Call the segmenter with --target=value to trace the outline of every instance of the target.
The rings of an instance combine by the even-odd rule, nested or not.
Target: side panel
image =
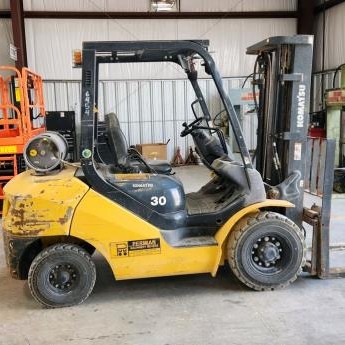
[[[3,230],[13,235],[18,236],[33,237],[45,236],[68,235],[73,214],[76,207],[89,188],[89,187],[78,179],[74,177],[75,168],[67,168],[55,175],[43,176],[35,176],[32,171],[27,171],[18,175],[9,182],[5,187],[5,196],[3,214]]]
[[[82,239],[90,243],[102,254],[111,266],[117,280],[135,278],[212,272],[218,249],[218,246],[183,248],[174,248],[169,246],[161,235],[159,229],[114,202],[91,189],[81,201],[73,218],[71,228],[71,235]]]
[[[185,210],[185,198],[182,183],[176,179],[172,177],[164,175],[150,174],[116,174],[113,183],[122,190],[140,202],[153,210],[159,214],[166,214]],[[131,175],[138,176],[137,180],[131,179]],[[133,212],[137,214],[136,210],[133,208]],[[127,208],[131,208],[129,204]],[[140,175],[143,176],[140,180]],[[171,225],[170,229],[174,227]],[[121,180],[119,177],[121,175]]]
[[[270,200],[247,207],[228,220],[226,224],[218,231],[216,238],[219,245],[215,246],[182,248],[175,248],[168,245],[162,236],[159,229],[114,202],[90,189],[80,203],[73,218],[71,228],[71,235],[82,239],[93,245],[105,258],[111,266],[117,280],[126,279],[200,273],[211,273],[215,275],[219,266],[222,262],[222,256],[226,243],[226,239],[234,224],[247,213],[257,212],[260,207],[276,206],[281,207],[292,207],[293,205],[287,202],[276,200]]]

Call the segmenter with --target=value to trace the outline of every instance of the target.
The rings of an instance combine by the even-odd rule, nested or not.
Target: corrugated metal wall
[[[165,142],[170,139],[168,147],[168,158],[172,159],[175,148],[180,146],[183,157],[192,143],[190,136],[184,138],[180,137],[183,122],[192,120],[193,116],[190,105],[195,98],[194,93],[188,80],[141,80],[137,81],[127,80],[120,81],[101,81],[99,89],[99,109],[100,117],[109,112],[115,112],[119,116],[123,130],[130,144],[157,142]],[[77,130],[79,134],[80,112],[80,81],[58,81],[50,80],[44,82],[44,93],[47,110],[53,111],[58,110],[74,110],[76,114]],[[317,111],[322,109],[322,95],[325,90],[332,87],[334,71],[324,72],[324,84],[322,90],[322,73],[313,74],[312,81],[312,92],[311,111]],[[257,121],[256,114],[246,114],[242,119],[244,133],[249,149],[254,149],[256,145],[256,135]],[[199,82],[208,99],[208,105],[213,115],[219,111],[221,106],[217,98],[211,96],[215,92],[212,80],[206,79]],[[225,88],[229,94],[231,89],[237,89],[241,87],[244,78],[223,78]],[[339,74],[336,80],[336,86],[339,86]]]
[[[274,19],[191,19],[120,19],[116,20],[106,19],[78,19],[74,20],[66,19],[53,20],[49,19],[36,19],[26,18],[25,22],[26,38],[28,50],[28,66],[46,79],[77,80],[81,79],[81,69],[72,69],[71,53],[73,49],[81,49],[83,41],[182,40],[187,39],[205,39],[210,40],[209,49],[222,76],[227,77],[236,77],[251,74],[256,56],[244,54],[247,47],[270,36],[291,35],[296,34],[296,19],[292,18]],[[134,80],[155,78],[164,79],[181,79],[185,78],[183,70],[175,64],[162,62],[139,64],[135,63],[121,64],[105,64],[100,70],[100,79]],[[199,76],[207,78],[207,74]]]
[[[124,1],[104,0],[91,1],[69,0],[24,0],[24,10],[45,11],[105,11],[141,11],[145,12],[150,10],[149,0],[128,0]],[[295,10],[297,7],[297,0],[211,0],[180,0],[180,5],[181,11],[256,11],[279,10]],[[1,2],[6,3],[9,7],[9,0],[0,0],[0,6]]]
[[[188,80],[143,80],[135,81],[129,80],[127,81],[101,81],[99,88],[99,113],[101,118],[109,112],[115,112],[119,117],[123,131],[130,145],[141,143],[166,142],[170,139],[168,147],[168,159],[172,158],[175,150],[179,145],[183,157],[192,143],[191,137],[180,138],[183,121],[190,121],[194,119],[190,104],[195,100],[195,94]],[[80,114],[80,81],[44,81],[44,94],[47,111],[64,110],[74,110],[76,114],[77,131],[79,132]],[[205,94],[211,114],[216,115],[221,109],[221,105],[214,86],[213,80],[209,79],[200,80],[200,86]],[[243,126],[245,130],[245,135],[249,148],[255,148],[256,115],[243,116]],[[241,78],[227,78],[223,80],[225,89],[230,93],[231,89],[240,88],[243,81]]]
[[[242,76],[251,73],[255,57],[250,55],[244,55],[247,47],[270,36],[291,35],[296,34],[296,18],[260,18],[237,19],[224,17],[212,19],[123,19],[111,18],[110,14],[108,19],[69,19],[25,18],[25,26],[28,66],[46,79],[77,80],[81,78],[80,69],[72,69],[71,55],[72,49],[81,49],[83,41],[109,41],[204,39],[210,40],[210,50],[221,74],[227,77]],[[24,0],[24,9],[31,11],[75,11],[104,12],[113,11],[136,12],[147,12],[150,8],[150,0],[95,0],[91,1],[73,0]],[[297,0],[180,0],[181,11],[211,11],[288,11],[297,9]],[[181,79],[181,73],[173,68],[164,68],[159,64],[122,64],[109,66],[100,71],[100,79],[112,78],[128,80],[147,79],[157,74],[159,79]],[[7,19],[0,19],[0,65],[10,63],[9,54],[9,43],[13,43],[11,21]],[[9,9],[9,0],[0,0],[0,8]]]
[[[328,70],[330,69],[334,69],[341,64],[345,62],[345,34],[344,36],[345,28],[345,3],[341,3],[327,10],[325,14],[325,53],[324,68]],[[315,23],[314,33],[315,37],[314,45],[315,49],[314,71],[322,71],[322,62],[323,54],[322,50],[323,26],[323,14],[319,14],[315,19],[314,23]]]
[[[10,43],[14,44],[13,43],[12,24],[10,19],[0,19],[0,65],[14,65],[14,61],[10,59],[9,53],[9,49]],[[0,4],[0,10],[1,8],[1,2]]]

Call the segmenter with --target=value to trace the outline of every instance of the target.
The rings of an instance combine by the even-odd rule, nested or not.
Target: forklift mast
[[[306,143],[309,119],[310,90],[313,52],[313,36],[302,35],[287,37],[272,37],[247,48],[247,54],[257,55],[253,76],[253,89],[259,88],[259,98],[256,102],[258,118],[257,147],[255,157],[256,168],[260,173],[267,188],[280,194],[279,196],[294,203],[296,208],[286,210],[286,216],[293,220],[296,224],[301,225],[303,213],[303,201],[305,174],[306,150]]]

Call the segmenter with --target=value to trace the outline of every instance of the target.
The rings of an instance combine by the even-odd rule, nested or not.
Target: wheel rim
[[[286,266],[289,262],[291,257],[291,245],[287,238],[274,233],[266,233],[252,240],[251,249],[250,264],[255,271],[266,274],[276,274],[282,271]]]
[[[60,293],[64,293],[69,291],[73,289],[76,285],[79,279],[79,273],[75,266],[71,264],[67,263],[62,263],[54,265],[49,272],[48,277],[49,286],[55,291]]]

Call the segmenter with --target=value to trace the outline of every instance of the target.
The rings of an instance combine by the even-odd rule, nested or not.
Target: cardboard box
[[[145,159],[164,160],[167,160],[167,143],[156,143],[152,144],[140,144],[136,145],[136,149],[140,152]]]

